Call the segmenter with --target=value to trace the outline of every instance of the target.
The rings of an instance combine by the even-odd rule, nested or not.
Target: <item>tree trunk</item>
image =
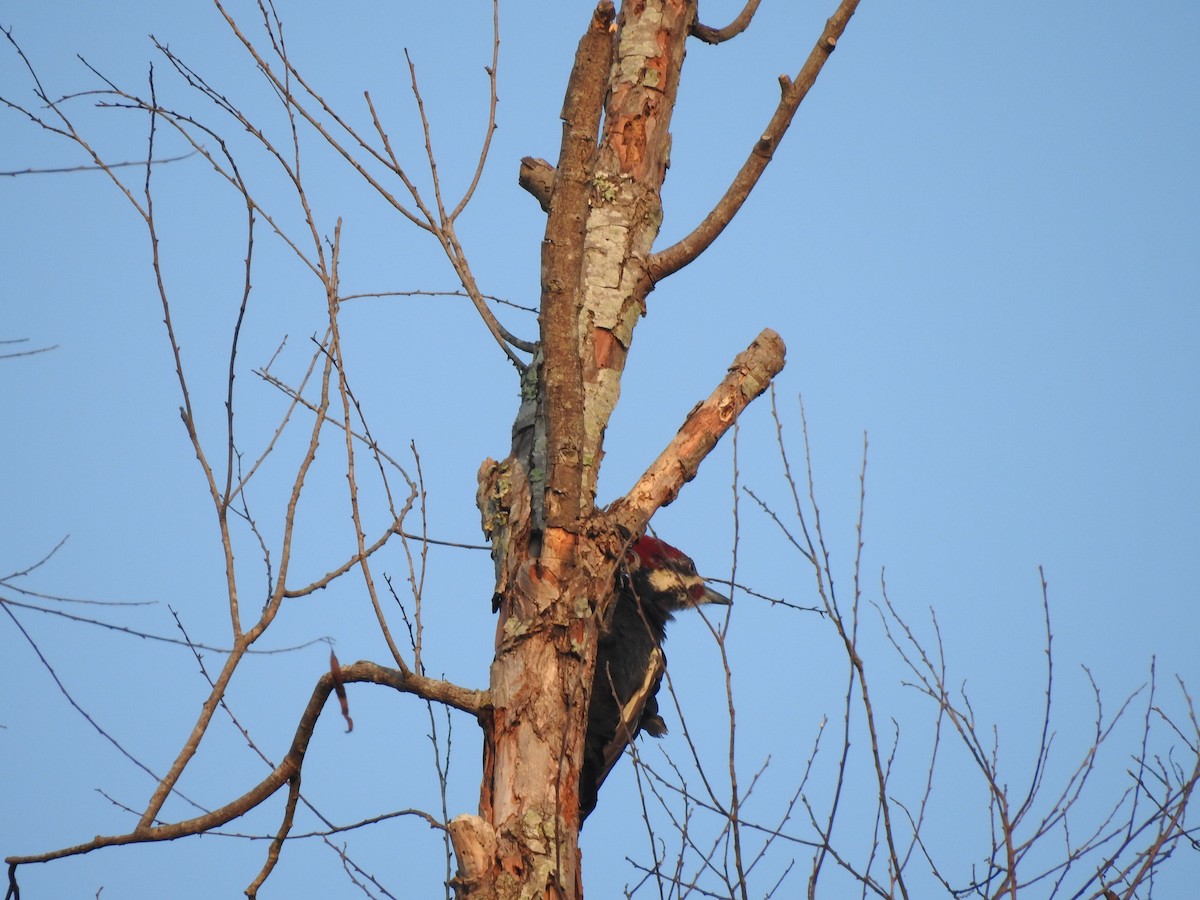
[[[493,705],[485,725],[485,757],[479,816],[461,816],[451,825],[460,867],[456,885],[461,897],[581,897],[578,783],[597,640],[596,611],[611,595],[614,568],[627,538],[594,505],[604,431],[617,400],[627,351],[652,284],[644,268],[662,219],[660,195],[670,144],[669,126],[687,35],[695,16],[695,2],[628,3],[618,19],[611,3],[605,0],[596,9],[578,48],[563,107],[563,139],[548,198],[548,219],[542,254],[541,345],[514,429],[513,455],[502,463],[486,461],[480,473],[480,507],[496,560],[498,624],[490,682]]]

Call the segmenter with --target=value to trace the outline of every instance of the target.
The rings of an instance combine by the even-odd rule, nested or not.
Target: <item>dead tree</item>
[[[667,170],[671,119],[688,37],[700,29],[694,4],[625,4],[619,15],[610,2],[598,6],[577,51],[562,110],[563,136],[557,166],[526,159],[521,180],[549,212],[543,246],[539,357],[527,372],[527,403],[515,426],[513,456],[481,469],[481,506],[496,558],[500,621],[485,724],[485,763],[480,815],[459,817],[451,825],[460,866],[460,883],[467,894],[504,897],[514,883],[556,897],[578,893],[578,780],[583,732],[578,714],[586,709],[595,664],[596,624],[625,536],[642,532],[657,509],[672,500],[745,405],[761,392],[783,365],[783,344],[773,332],[766,332],[733,362],[725,382],[685,420],[678,435],[636,485],[605,510],[596,509],[595,497],[605,429],[617,401],[622,373],[634,332],[654,285],[698,257],[732,219],[769,160],[796,109],[838,40],[857,4],[846,2],[836,11],[796,80],[781,79],[784,97],[725,196],[693,233],[660,252],[652,249],[662,217],[660,193]]]
[[[742,33],[759,5],[750,0],[736,20],[719,29],[699,21],[696,0],[601,1],[585,25],[566,88],[558,160],[523,159],[516,177],[546,213],[536,342],[519,339],[500,324],[478,284],[455,226],[479,183],[495,123],[495,59],[489,69],[491,111],[475,174],[459,199],[444,196],[413,65],[409,64],[431,169],[432,195],[419,190],[395,152],[369,95],[370,132],[361,132],[327,102],[288,55],[280,21],[268,0],[258,4],[267,38],[262,46],[215,0],[215,6],[286,112],[290,136],[278,144],[164,44],[157,47],[182,81],[251,136],[304,202],[302,237],[292,237],[251,190],[219,132],[158,100],[153,80],[147,97],[105,82],[104,103],[145,112],[150,124],[143,186],[121,178],[28,68],[42,106],[33,109],[5,100],[34,123],[74,141],[125,195],[145,223],[182,401],[181,415],[215,509],[227,571],[231,648],[190,733],[130,831],[39,854],[10,857],[9,897],[16,897],[18,868],[117,845],[168,840],[218,829],[282,791],[287,795],[284,817],[248,894],[256,895],[292,832],[309,738],[332,693],[350,724],[346,685],[374,683],[472,716],[483,731],[484,756],[478,811],[431,823],[448,831],[458,863],[452,885],[463,898],[581,897],[579,779],[600,628],[626,548],[697,473],[706,455],[784,367],[784,343],[768,328],[732,359],[706,401],[678,413],[679,431],[640,478],[613,502],[600,506],[596,492],[607,430],[637,325],[651,310],[654,287],[704,253],[744,205],[856,9],[857,0],[842,0],[795,76],[779,76],[780,100],[720,200],[689,234],[671,246],[656,248],[671,141],[671,121],[689,39],[718,44]],[[393,539],[409,540],[404,520],[421,494],[418,482],[376,444],[353,390],[339,331],[341,223],[327,235],[308,206],[301,166],[301,131],[332,149],[388,204],[439,246],[490,335],[516,372],[521,397],[508,457],[479,467],[477,501],[495,566],[495,585],[480,591],[479,614],[496,613],[495,650],[487,686],[472,688],[427,676],[422,661],[420,598],[409,648],[403,651],[391,635],[371,561]],[[328,322],[301,382],[289,385],[265,367],[260,374],[290,398],[274,439],[247,471],[235,464],[233,375],[237,335],[231,348],[225,461],[212,462],[199,432],[161,268],[152,187],[157,132],[173,130],[245,201],[247,276],[239,320],[249,302],[255,228],[274,231],[320,283]],[[179,821],[163,821],[163,809],[222,705],[232,675],[290,600],[310,595],[352,572],[360,574],[392,659],[331,666],[317,681],[286,754],[259,783],[219,808]],[[803,538],[793,542],[816,576],[816,592],[846,659],[845,722],[834,800],[821,812],[802,794],[810,766],[771,838],[794,840],[814,852],[808,895],[832,860],[872,896],[906,897],[909,860],[926,857],[938,883],[953,891],[921,833],[929,792],[909,807],[896,801],[889,781],[892,761],[877,729],[858,638],[859,560],[849,609],[834,596],[819,517],[811,530],[800,514]],[[944,671],[889,607],[884,595],[890,639],[928,697],[979,762],[997,824],[987,870],[966,891],[998,898],[1049,875],[1022,876],[1017,871],[1033,843],[1053,833],[1074,800],[1069,791],[1025,841],[1018,826],[1032,817],[1033,797],[1013,806],[966,701],[950,696]],[[1149,813],[1130,812],[1124,842],[1086,886],[1131,895],[1187,832],[1185,813],[1200,767],[1142,765],[1137,796]],[[274,572],[260,611],[237,580],[231,528],[240,515],[258,541],[267,544],[247,510],[244,490],[284,430],[306,415],[311,421],[286,505]],[[356,551],[320,579],[301,584],[290,566],[295,508],[324,436],[331,431],[344,458]],[[839,851],[834,826],[851,747],[851,709],[865,711],[876,828],[861,866]],[[360,512],[359,460],[377,467],[386,490],[389,525],[372,534]],[[1052,876],[1115,842],[1104,830],[1049,870]],[[806,809],[812,828],[804,840],[783,833],[793,807]],[[716,809],[734,831],[741,826],[735,785],[733,809]],[[741,859],[725,889],[747,895]],[[393,497],[387,478],[399,473],[408,486]],[[1143,832],[1152,834],[1148,848],[1134,846]],[[1040,784],[1044,739],[1033,784]]]
[[[769,329],[729,362],[728,375],[695,410],[679,410],[680,431],[636,484],[604,509],[595,502],[605,430],[618,398],[626,357],[654,286],[702,254],[741,208],[858,4],[842,1],[795,78],[781,75],[779,107],[759,135],[748,138],[749,155],[718,204],[692,233],[672,246],[656,250],[675,101],[688,39],[719,43],[743,31],[758,5],[752,1],[731,25],[717,30],[698,21],[696,2],[600,3],[592,14],[577,50],[562,109],[562,141],[556,165],[526,158],[518,177],[548,213],[542,250],[539,340],[527,344],[507,332],[490,312],[455,233],[454,222],[471,197],[489,147],[485,141],[475,179],[457,205],[445,202],[430,149],[435,197],[423,197],[404,172],[377,117],[373,139],[358,133],[329,107],[289,58],[274,7],[259,5],[271,46],[261,50],[217,0],[214,4],[276,91],[293,127],[309,126],[405,216],[439,243],[489,330],[520,375],[522,396],[509,458],[482,464],[477,497],[496,566],[496,652],[487,689],[472,690],[424,676],[417,642],[410,662],[391,640],[392,666],[363,662],[334,669],[319,681],[287,755],[258,786],[221,808],[189,820],[161,825],[159,814],[207,729],[240,660],[276,617],[284,599],[325,585],[289,586],[286,542],[277,579],[260,615],[243,622],[227,539],[233,646],[193,731],[131,832],[40,855],[9,859],[13,868],[111,845],[167,839],[216,828],[287,786],[288,812],[255,890],[269,871],[291,825],[308,738],[328,696],[351,682],[381,683],[471,713],[484,729],[485,755],[479,814],[458,816],[449,826],[459,863],[456,887],[464,897],[580,896],[578,779],[588,701],[595,664],[598,619],[606,609],[623,549],[696,473],[706,454],[784,365],[784,343]],[[223,141],[203,124],[160,103],[153,87],[144,98],[107,83],[108,102],[148,112],[151,128],[143,199],[89,144],[57,101],[46,94],[29,65],[44,110],[17,108],[35,123],[75,141],[114,181],[144,219],[159,267],[151,184],[156,128],[178,131],[247,200],[251,235],[258,215],[284,236],[250,193]],[[309,212],[310,249],[299,253],[325,287],[330,325],[312,364],[322,384],[316,401],[303,399],[303,385],[285,390],[314,414],[309,451],[296,474],[293,507],[327,422],[343,432],[354,504],[354,404],[339,340],[339,234],[324,244]],[[244,480],[210,466],[197,432],[167,296],[158,280],[184,402],[183,418],[210,487],[224,535]],[[185,81],[258,138],[304,196],[299,166],[278,148],[200,75],[161,44],[159,49]],[[376,604],[369,559],[402,526],[404,507],[387,533],[372,542],[355,512],[358,553],[330,577],[361,569]],[[355,152],[382,166],[410,192],[404,205],[355,159]]]

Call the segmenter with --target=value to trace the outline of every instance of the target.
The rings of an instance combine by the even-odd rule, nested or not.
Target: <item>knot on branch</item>
[[[609,32],[615,30],[614,24],[616,13],[615,7],[612,0],[602,0],[598,4],[593,14],[593,19],[591,25],[592,28]]]
[[[451,819],[448,830],[458,863],[458,869],[452,884],[459,896],[470,896],[473,892],[483,889],[491,880],[498,844],[495,832],[491,825],[477,815],[463,814]]]
[[[523,157],[520,162],[518,184],[535,198],[544,212],[549,212],[555,170],[554,166],[544,159],[529,157]]]

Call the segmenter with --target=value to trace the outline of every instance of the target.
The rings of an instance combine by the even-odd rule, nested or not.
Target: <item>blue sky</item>
[[[777,395],[796,466],[802,461],[796,398],[804,396],[822,517],[840,590],[849,589],[863,433],[869,434],[863,600],[877,600],[883,570],[892,602],[924,635],[936,608],[955,685],[965,681],[981,721],[997,724],[1018,783],[1040,724],[1043,655],[1039,565],[1048,578],[1056,657],[1057,775],[1079,757],[1093,720],[1086,665],[1104,693],[1106,716],[1146,680],[1153,656],[1164,707],[1181,712],[1176,674],[1197,690],[1200,607],[1193,563],[1200,540],[1200,252],[1199,8],[1183,2],[1045,4],[863,4],[747,208],[705,257],[659,287],[637,332],[601,480],[602,502],[621,494],[759,329],[774,327],[790,347]],[[102,175],[72,173],[0,180],[1,337],[57,350],[0,364],[4,435],[0,445],[0,570],[18,571],[71,538],[23,587],[54,595],[156,605],[82,610],[135,628],[175,636],[174,608],[195,641],[226,642],[219,546],[201,478],[177,412],[180,401],[139,219]],[[342,328],[374,434],[399,457],[419,450],[433,537],[479,543],[474,474],[484,456],[503,457],[516,404],[516,380],[472,311],[458,300],[393,298],[345,304]],[[362,90],[369,89],[412,171],[425,175],[402,49],[416,62],[443,177],[453,192],[468,180],[484,122],[490,15],[483,3],[409,4],[331,13],[280,2],[292,56],[327,96],[363,123]],[[138,807],[152,785],[68,706],[18,630],[4,617],[0,649],[12,682],[0,699],[3,854],[34,852],[129,828],[129,817],[93,789]],[[520,156],[555,157],[564,78],[589,5],[502,6],[499,127],[480,191],[459,229],[483,290],[529,306],[536,302],[543,213],[515,184]],[[161,102],[196,112],[247,144],[173,76],[146,36],[151,32],[273,128],[282,120],[216,13],[202,4],[11,4],[1,14],[55,96],[98,87],[76,52],[116,82],[142,92],[151,59]],[[751,30],[728,46],[690,48],[676,119],[662,243],[684,235],[720,195],[775,105],[779,72],[795,73],[834,4],[766,2]],[[222,445],[225,374],[244,258],[243,212],[197,159],[156,172],[162,253],[199,426],[210,453]],[[837,718],[844,680],[828,625],[744,596],[735,600],[730,646],[739,703],[739,762],[751,773],[771,754],[765,793],[785,793],[825,714]],[[207,690],[188,652],[17,610],[72,695],[151,769],[167,768]],[[315,738],[305,790],[339,823],[409,806],[436,810],[425,709],[410,698],[353,689],[354,734],[329,717]],[[324,321],[320,287],[265,230],[256,239],[255,289],[238,356],[239,447],[255,458],[282,414],[282,396],[253,375],[288,338],[271,371],[295,380]],[[121,848],[22,872],[29,896],[150,897],[154,879],[170,879],[172,896],[236,896],[258,869],[263,844],[209,836],[165,847]],[[343,218],[343,288],[351,293],[456,287],[434,244],[386,208],[313,141],[306,157],[311,195],[326,235]],[[492,638],[490,563],[485,554],[433,548],[426,580],[427,666],[469,686],[485,686]],[[266,754],[279,758],[325,657],[325,645],[249,662],[230,699]],[[655,527],[713,576],[729,575],[733,534],[732,450],[727,439]],[[273,648],[329,636],[342,660],[386,659],[359,584],[349,582],[289,607],[267,639]],[[608,897],[637,878],[624,858],[646,856],[628,765],[612,777],[584,839],[587,890]],[[400,896],[436,893],[440,842],[422,823],[406,819],[346,838],[356,859]],[[348,556],[352,532],[333,438],[310,480],[297,547],[301,573],[316,578]],[[678,623],[667,649],[692,728],[721,760],[724,699],[708,632],[696,621]],[[812,576],[743,495],[738,580],[768,594],[813,603]],[[261,778],[262,766],[223,722],[207,741],[183,788],[211,808]],[[872,687],[903,722],[901,769],[920,774],[924,705],[897,685],[903,674],[870,613],[863,619]],[[744,416],[737,454],[741,481],[782,509],[787,503],[766,402]],[[314,841],[287,849],[270,894],[355,896],[335,854]],[[4,111],[0,171],[82,164],[80,152]],[[74,101],[79,126],[117,161],[144,154],[145,119]],[[473,811],[478,790],[478,729],[456,717],[449,812]],[[277,540],[279,505],[298,444],[288,442],[250,495],[266,532]],[[950,820],[984,811],[977,782],[951,755],[939,806]],[[1121,792],[1137,733],[1116,733],[1098,779],[1096,803]],[[245,164],[268,204],[294,228],[296,208],[262,158]],[[31,103],[28,80],[10,51],[0,54],[0,91]],[[1181,849],[1160,894],[1200,879],[1200,856]],[[250,542],[238,554],[246,596],[266,583]],[[268,833],[279,816],[276,804],[238,830]],[[533,316],[505,308],[506,325],[533,338]],[[741,5],[708,1],[703,16],[718,23]],[[404,582],[399,552],[381,565]],[[978,849],[963,832],[960,864]],[[182,149],[160,133],[161,155]]]

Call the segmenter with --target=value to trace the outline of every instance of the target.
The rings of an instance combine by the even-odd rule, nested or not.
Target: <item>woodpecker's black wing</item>
[[[633,593],[627,577],[623,573],[618,579],[618,590],[612,601],[607,622],[602,624],[597,653],[596,671],[589,708],[583,765],[580,777],[581,822],[594,808],[599,788],[628,744],[644,728],[657,737],[666,731],[657,713],[656,695],[665,669],[665,657],[660,647],[662,629],[652,630],[641,611],[641,603]]]
[[[628,746],[639,733],[645,731],[655,737],[662,737],[668,730],[658,713],[657,695],[665,668],[665,655],[660,648],[654,647],[647,660],[642,683],[638,685],[620,708],[616,724],[606,744],[598,748],[594,768],[590,773],[590,781],[593,785],[590,812],[595,804],[595,797],[607,776]],[[602,685],[597,682],[596,689]]]
[[[665,628],[675,612],[705,603],[729,603],[728,599],[706,587],[691,560],[675,548],[654,538],[644,537],[635,542],[617,578],[614,596],[598,641],[596,673],[593,684],[580,785],[580,807],[581,823],[595,807],[600,786],[632,740],[643,730],[658,738],[668,731],[658,712],[657,696],[667,661],[660,645],[665,641]]]

